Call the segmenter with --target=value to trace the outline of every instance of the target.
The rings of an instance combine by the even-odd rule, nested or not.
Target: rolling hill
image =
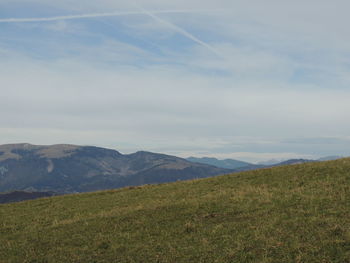
[[[88,146],[63,145],[41,146],[27,144],[0,145],[0,192],[5,192],[17,190],[36,191],[44,192],[51,191],[62,193],[84,192],[156,183],[174,182],[174,181],[208,177],[228,173],[232,170],[214,167],[209,165],[192,163],[184,159],[172,156],[147,152],[139,152],[127,155],[123,155],[117,151],[103,148]]]
[[[91,193],[68,195],[41,199],[12,204],[0,205],[0,261],[5,263],[10,262],[188,262],[255,262],[260,263],[321,262],[345,263],[350,261],[350,158],[335,161],[308,163],[269,168],[204,179],[159,185],[152,185]]]

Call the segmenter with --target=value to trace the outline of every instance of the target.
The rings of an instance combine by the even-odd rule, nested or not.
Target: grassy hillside
[[[336,161],[295,165],[247,172],[208,179],[93,193],[50,198],[0,206],[0,262],[177,262],[308,262],[350,262],[350,158]]]

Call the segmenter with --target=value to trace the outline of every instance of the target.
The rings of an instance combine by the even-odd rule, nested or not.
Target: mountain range
[[[331,156],[317,160],[293,159],[269,165],[255,164],[232,159],[219,160],[215,158],[198,158],[192,157],[185,159],[168,155],[142,151],[131,154],[122,154],[115,150],[91,146],[82,146],[62,144],[47,146],[24,144],[14,144],[0,145],[0,194],[0,203],[12,202],[69,193],[86,192],[149,184],[155,184],[209,177],[236,172],[276,166],[295,164],[338,159],[338,156]]]
[[[328,156],[323,158],[315,159],[299,159],[277,160],[270,160],[262,162],[255,164],[247,162],[237,160],[233,159],[228,159],[220,160],[216,158],[204,157],[199,158],[195,157],[191,157],[187,158],[188,161],[205,164],[211,165],[222,168],[231,169],[238,171],[243,171],[257,169],[261,168],[265,168],[284,165],[298,164],[310,162],[327,161],[335,160],[343,158],[342,156]]]
[[[132,154],[124,155],[115,150],[89,146],[63,145],[42,146],[27,144],[8,144],[0,146],[0,192],[8,192],[17,190],[46,192],[51,191],[59,193],[67,193],[84,192],[157,183],[162,183],[209,177],[228,173],[233,171],[209,165],[190,162],[184,159],[172,156],[141,151]]]

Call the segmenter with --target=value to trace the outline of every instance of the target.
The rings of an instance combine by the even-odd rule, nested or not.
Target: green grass
[[[117,190],[50,198],[0,206],[0,262],[177,262],[276,262],[280,263],[289,262],[337,262],[350,263],[350,158],[337,161],[297,165],[253,171],[201,180],[132,188]]]

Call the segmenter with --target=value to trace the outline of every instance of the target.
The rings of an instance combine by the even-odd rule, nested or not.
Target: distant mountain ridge
[[[192,157],[188,157],[190,158],[186,158],[186,160],[193,162],[199,163],[212,165],[217,167],[229,169],[237,169],[249,166],[252,166],[253,164],[246,162],[232,159],[228,159],[220,160],[216,158],[204,157],[200,158]]]
[[[252,170],[261,168],[265,168],[277,166],[297,164],[312,162],[327,161],[335,160],[345,158],[341,156],[327,156],[322,158],[316,159],[290,159],[282,161],[280,160],[271,160],[263,162],[259,162],[258,164],[254,164],[246,162],[233,159],[228,159],[220,160],[215,158],[203,157],[199,158],[193,157],[186,158],[187,160],[192,162],[206,164],[213,165],[220,168],[234,169],[236,171],[241,171]]]
[[[0,193],[0,204],[10,203],[15,202],[30,200],[46,197],[49,197],[57,195],[56,193],[52,192],[36,192],[18,191],[12,191],[14,192],[4,193]]]
[[[336,156],[329,156],[323,157],[318,159],[318,161],[330,161],[337,160],[345,157],[342,156],[338,156],[334,155]]]
[[[288,159],[290,160],[283,161],[279,163],[273,165],[269,165],[272,166],[270,167],[275,166],[289,165],[300,164],[312,162],[317,162],[317,160],[301,159]]]
[[[209,177],[228,173],[233,171],[208,165],[193,163],[179,157],[147,152],[140,152],[124,155],[115,150],[91,146],[61,145],[42,146],[27,144],[9,144],[0,146],[0,192],[6,192],[18,190],[23,191],[38,191],[43,192],[52,191],[60,193],[66,193],[83,192],[147,184],[171,182],[175,181]]]

